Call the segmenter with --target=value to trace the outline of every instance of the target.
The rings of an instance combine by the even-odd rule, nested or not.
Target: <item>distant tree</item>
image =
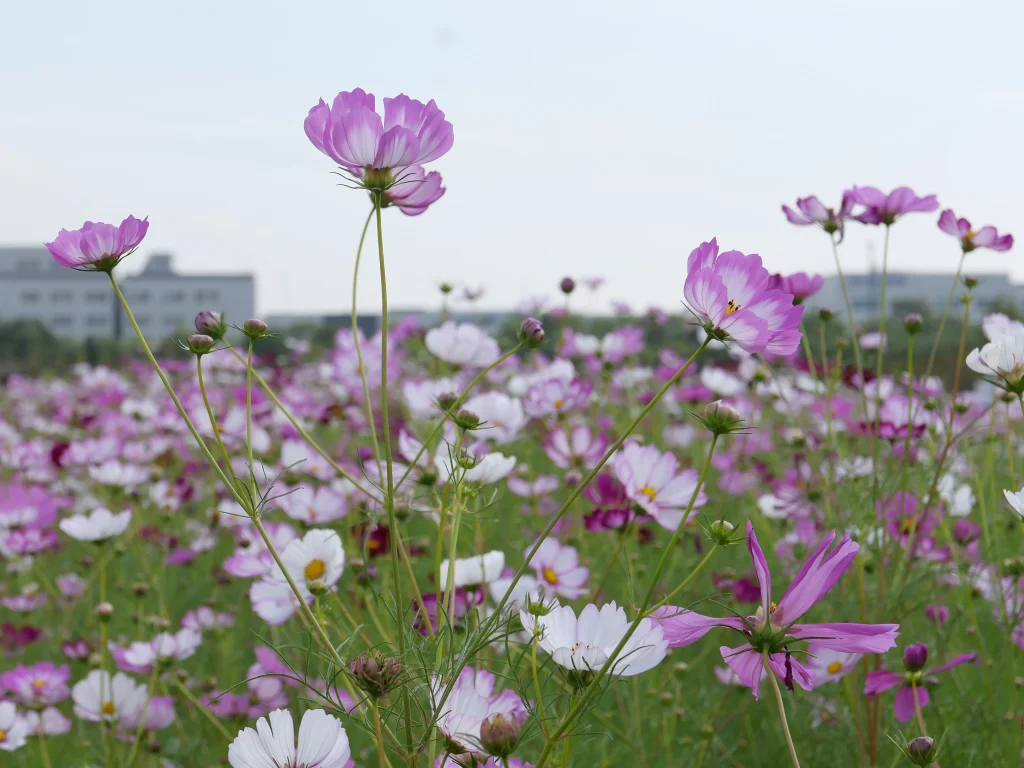
[[[1008,295],[1000,295],[985,304],[986,312],[991,313],[1000,312],[1016,320],[1024,319],[1024,309],[1016,298]]]
[[[928,301],[922,298],[904,298],[893,301],[891,305],[892,313],[892,317],[901,321],[906,315],[914,313],[918,314],[927,322],[933,318],[933,311],[931,306]]]

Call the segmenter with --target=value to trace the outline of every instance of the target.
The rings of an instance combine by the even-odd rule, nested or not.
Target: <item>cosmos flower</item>
[[[344,517],[348,511],[347,498],[330,485],[313,486],[302,485],[281,496],[279,503],[284,512],[291,518],[309,525],[323,525]]]
[[[537,575],[537,580],[547,592],[570,599],[582,597],[587,591],[585,585],[589,577],[589,569],[580,565],[579,555],[575,547],[562,544],[555,539],[550,537],[543,540],[533,558],[528,563]],[[532,547],[528,547],[524,553],[524,557],[528,556]]]
[[[929,703],[928,685],[935,683],[934,677],[937,673],[946,671],[961,664],[973,661],[976,655],[972,653],[959,655],[944,664],[925,670],[928,654],[928,646],[922,643],[907,645],[904,651],[903,661],[904,673],[898,673],[883,669],[869,672],[865,681],[864,694],[873,697],[896,686],[900,686],[894,701],[894,709],[897,720],[904,723],[909,722],[915,715],[914,688],[916,685],[918,706],[923,709]]]
[[[198,608],[187,611],[182,618],[182,627],[199,631],[235,626],[235,619],[229,612],[218,612],[208,606],[199,606]]]
[[[48,661],[41,661],[29,666],[19,665],[0,676],[0,689],[6,689],[18,702],[27,707],[36,708],[61,702],[69,696],[68,682],[70,678],[70,667],[66,664],[59,667]]]
[[[19,715],[14,704],[8,701],[0,701],[0,750],[12,752],[26,745],[26,738],[28,731],[25,721]]]
[[[629,442],[619,450],[612,461],[614,473],[624,487],[628,498],[650,515],[661,525],[669,530],[676,530],[681,522],[698,483],[698,473],[692,469],[679,470],[679,460],[671,453],[662,453],[654,446]],[[702,488],[694,499],[693,510],[702,507],[708,499]]]
[[[490,583],[499,577],[504,567],[505,557],[503,552],[495,550],[473,557],[455,559],[454,566],[453,583],[455,587],[471,587]],[[441,561],[440,570],[440,589],[447,590],[449,565],[449,559]]]
[[[475,435],[500,445],[516,439],[527,421],[522,402],[518,399],[497,391],[474,396],[465,401],[464,407],[479,417],[482,422]]]
[[[765,352],[780,356],[789,356],[797,350],[801,337],[799,327],[803,312],[803,306],[794,306],[793,295],[769,288],[769,273],[762,265],[759,255],[745,255],[736,250],[720,253],[716,238],[695,248],[688,257],[684,296],[689,309],[708,333],[720,341],[731,340],[742,349],[751,353]]]
[[[339,580],[344,570],[345,556],[339,535],[336,531],[325,529],[312,529],[301,538],[291,542],[281,554],[281,559],[285,567],[300,590],[304,589],[313,594],[327,590]],[[280,582],[286,582],[285,575],[275,563],[272,576]]]
[[[726,627],[741,633],[747,642],[735,648],[721,646],[720,651],[726,663],[752,691],[756,699],[759,695],[764,654],[774,673],[791,689],[794,682],[807,690],[813,688],[814,672],[799,662],[788,646],[806,639],[818,648],[847,653],[882,653],[894,646],[898,628],[896,624],[876,625],[840,623],[800,624],[795,623],[826,595],[849,566],[859,550],[859,545],[845,537],[830,551],[836,532],[830,532],[805,562],[778,604],[771,600],[771,576],[766,559],[757,540],[752,523],[747,522],[747,542],[761,591],[761,602],[754,616],[717,618],[704,616],[684,608],[665,606],[656,613],[664,628],[665,636],[671,647],[687,646],[699,640],[714,626]]]
[[[406,215],[415,216],[423,213],[443,196],[446,190],[442,185],[442,176],[437,170],[426,173],[421,165],[413,165],[400,171],[394,183],[382,194],[382,207],[394,206]]]
[[[183,660],[192,656],[201,644],[202,636],[200,632],[193,629],[184,628],[175,633],[161,633],[148,642],[134,642],[120,654],[114,653],[115,660],[124,662],[124,668],[131,672],[149,673],[154,663],[161,664]]]
[[[1004,490],[1003,492],[1006,499],[1011,508],[1024,519],[1024,488],[1020,491],[1015,492],[1010,490]]]
[[[561,469],[589,469],[595,467],[607,450],[608,440],[604,434],[593,430],[584,422],[568,428],[559,426],[547,433],[541,442],[544,451],[554,464]]]
[[[588,604],[577,617],[570,606],[556,607],[545,615],[537,616],[524,610],[519,613],[525,632],[541,637],[537,646],[549,653],[555,663],[571,672],[585,675],[603,668],[631,625],[624,611],[613,601],[599,608],[593,604]],[[662,661],[667,653],[667,645],[660,624],[644,617],[615,660],[608,674],[620,676],[635,676],[655,667]]]
[[[260,717],[255,729],[247,727],[241,730],[228,748],[228,762],[232,768],[343,768],[349,761],[351,754],[347,734],[340,721],[321,709],[309,709],[303,715],[296,744],[293,720],[289,710],[279,709],[269,712],[268,719]]]
[[[807,648],[807,668],[813,673],[813,687],[817,688],[827,682],[837,682],[848,673],[853,671],[864,654],[858,653],[847,653],[827,648],[818,648],[812,642]]]
[[[558,489],[560,484],[556,477],[549,475],[540,475],[531,480],[520,477],[512,476],[508,478],[507,484],[510,492],[519,497],[531,499],[549,495]]]
[[[440,680],[435,680],[431,690],[435,710],[441,710],[436,724],[453,752],[464,752],[479,751],[481,740],[481,727],[485,721],[497,714],[525,719],[527,712],[526,706],[514,690],[508,689],[496,692],[496,677],[488,671],[467,666],[462,670],[442,708],[438,704],[443,687]]]
[[[59,524],[60,529],[66,534],[77,540],[83,541],[100,542],[116,536],[122,533],[130,523],[132,514],[129,509],[116,514],[112,513],[107,508],[97,508],[87,515],[74,515],[63,520]]]
[[[1005,334],[1013,334],[1024,332],[1024,323],[1018,320],[1013,320],[1001,312],[987,314],[982,321],[982,328],[987,340],[992,341]]]
[[[981,348],[976,348],[969,353],[966,359],[966,364],[971,370],[984,375],[993,375],[1001,379],[1004,386],[1014,393],[1024,389],[1024,328],[1011,327]]]
[[[575,379],[567,382],[561,379],[555,378],[531,386],[527,393],[524,404],[526,415],[532,418],[540,418],[555,415],[561,415],[586,406],[589,401],[594,385],[588,380]]]
[[[81,229],[69,231],[62,228],[54,241],[46,244],[56,263],[67,268],[97,271],[110,271],[140,245],[148,230],[148,218],[141,221],[129,215],[119,226],[97,222],[86,221]]]
[[[459,323],[449,321],[427,332],[424,341],[427,348],[432,354],[444,361],[459,367],[480,368],[486,367],[499,358],[500,352],[497,342],[477,326],[470,323]]]
[[[855,187],[844,193],[856,204],[863,206],[863,210],[852,217],[863,223],[874,225],[880,224],[891,225],[901,216],[914,212],[932,212],[938,209],[938,202],[935,194],[919,198],[910,187],[897,187],[892,192],[887,194],[874,187]]]
[[[74,704],[74,714],[84,720],[95,721],[118,722],[138,716],[146,702],[147,696],[147,687],[120,671],[112,676],[104,670],[91,670],[88,675],[73,686],[71,693]]]
[[[803,272],[797,272],[789,275],[783,275],[779,273],[771,275],[767,286],[769,290],[777,290],[793,295],[793,304],[802,304],[806,299],[820,291],[824,283],[824,278],[820,275],[809,275]]]
[[[996,251],[1007,251],[1013,246],[1013,236],[1009,234],[999,235],[995,227],[991,226],[985,226],[975,232],[970,223],[966,218],[957,218],[952,209],[945,209],[940,215],[938,222],[939,229],[959,239],[964,253],[970,252],[978,248],[986,248]]]
[[[838,211],[827,207],[814,195],[798,199],[796,203],[797,210],[793,210],[788,206],[782,204],[782,210],[789,222],[795,225],[801,226],[816,225],[821,227],[827,234],[840,233],[837,242],[842,242],[846,221],[850,216],[855,203],[848,193],[845,193],[842,198],[841,205]]]

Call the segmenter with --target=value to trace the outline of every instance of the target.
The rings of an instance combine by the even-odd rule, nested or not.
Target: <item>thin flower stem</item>
[[[158,676],[159,660],[154,658],[153,665],[147,689],[147,698],[142,708],[139,718],[139,722],[135,732],[135,739],[126,764],[126,768],[130,768],[133,764],[138,752],[139,746],[142,741],[142,735],[145,729],[147,713],[154,694],[154,690]]]
[[[381,415],[386,473],[386,483],[384,495],[390,533],[392,570],[395,583],[395,603],[398,628],[398,656],[404,660],[406,643],[405,633],[406,629],[404,617],[405,607],[402,588],[402,577],[398,551],[398,538],[401,534],[397,524],[394,495],[394,474],[388,404],[389,397],[388,384],[388,308],[385,261],[381,213],[382,192],[378,191],[373,195],[375,212],[381,289]],[[411,706],[407,689],[404,685],[401,690],[404,719],[406,751],[412,753],[413,741],[411,717]]]
[[[111,271],[107,273],[114,291],[126,314],[147,357],[172,400],[178,412],[209,463],[238,504],[243,510],[250,511],[250,506],[221,469],[205,442],[194,426],[146,341],[126,300]]]
[[[830,237],[833,255],[843,295],[849,323],[849,327],[857,372],[860,380],[861,393],[866,405],[866,394],[864,390],[864,371],[858,337],[856,329],[852,307],[844,274],[841,266],[835,234],[831,232]]]
[[[38,734],[39,740],[39,744],[40,756],[43,768],[52,768],[52,764],[47,745],[45,731],[40,721]]]
[[[100,694],[100,703],[107,703],[106,684],[110,677],[110,665],[111,659],[109,645],[109,638],[108,617],[99,617],[101,642],[100,655],[101,665],[104,675],[101,679]],[[98,561],[98,587],[100,604],[106,602],[106,562],[107,552],[106,543],[102,542],[100,546]],[[100,725],[102,744],[104,752],[108,765],[112,763],[111,749],[106,724],[101,721]],[[113,698],[112,690],[108,694]]]
[[[937,352],[952,304],[956,289],[959,284],[966,253],[962,252],[957,271],[952,283],[930,352],[928,362],[925,371],[924,378],[927,379],[931,374],[936,357]]]
[[[448,421],[450,414],[455,412],[474,388],[488,373],[520,350],[524,345],[520,342],[492,363],[480,371],[469,383],[458,397],[453,405],[442,417],[422,444],[419,450],[409,463],[407,468],[397,482],[396,487],[401,488],[403,484],[413,469],[418,466],[418,461],[429,445],[440,432],[444,425]]]
[[[225,463],[226,472],[231,472],[231,463],[229,455],[222,440],[217,422],[208,397],[205,385],[201,361],[202,361],[202,355],[196,355],[197,372],[199,385],[200,390],[214,436]]]
[[[326,451],[311,437],[280,400],[263,377],[257,372],[250,368],[253,376],[274,404],[301,436],[341,477],[349,482],[358,490],[375,503],[383,504],[382,500],[365,488],[343,468],[336,463]],[[237,359],[245,365],[247,360],[233,347],[228,347]]]
[[[709,335],[691,356],[642,409],[619,437],[608,449],[602,458],[588,474],[571,492],[561,507],[550,519],[514,576],[491,616],[481,625],[480,632],[481,636],[486,636],[501,618],[502,612],[511,595],[541,546],[573,503],[596,476],[629,436],[706,348],[712,339]],[[469,654],[462,654],[440,698],[435,711],[434,718],[444,711],[444,706],[453,689],[459,675],[469,662]],[[550,746],[554,742],[548,741],[546,745]]]
[[[555,742],[564,734],[598,690],[601,682],[614,667],[615,662],[643,619],[650,615],[649,607],[663,571],[688,521],[707,475],[719,436],[716,432],[712,438],[707,454],[696,484],[682,519],[670,538],[654,573],[644,599],[638,608],[636,617],[617,645],[556,729],[545,739],[545,745],[536,764],[536,768],[542,767]]]
[[[250,338],[248,348],[246,367],[246,443],[248,463],[252,493],[253,506],[255,507],[255,500],[258,496],[254,463],[252,433],[252,357],[254,341]]]
[[[385,743],[383,737],[381,719],[379,711],[379,705],[376,699],[369,697],[369,704],[372,711],[374,723],[377,748],[380,768],[390,768],[390,763],[386,755]]]
[[[547,739],[548,735],[547,731],[545,709],[542,689],[539,678],[537,656],[537,645],[540,638],[535,636],[531,645],[531,664],[533,681],[537,699],[537,705],[539,717],[539,725],[543,736]]]
[[[230,744],[234,739],[217,717],[176,677],[171,676],[181,694],[213,724],[216,729]]]
[[[775,695],[780,717],[790,756],[794,768],[800,768],[799,761],[787,721],[783,700],[779,686],[774,673],[771,669],[768,660],[768,654],[765,650],[762,655],[762,659],[763,665],[769,679]]]
[[[652,612],[664,606],[688,586],[691,581],[700,573],[703,568],[709,561],[719,546],[719,544],[715,543],[700,562],[681,584],[674,589],[654,606],[651,609]]]
[[[886,224],[883,251],[881,285],[881,296],[878,345],[876,353],[875,380],[875,396],[873,413],[867,414],[875,428],[875,438],[872,442],[872,459],[873,463],[872,474],[871,509],[874,510],[877,506],[880,480],[879,463],[878,459],[881,440],[877,434],[880,422],[880,412],[882,396],[882,379],[885,347],[887,346],[886,326],[887,310],[887,269],[891,226]],[[862,376],[861,383],[862,389],[866,386]]]
[[[364,223],[358,244],[353,273],[351,323],[352,335],[355,348],[364,400],[368,428],[370,435],[379,478],[384,476],[379,444],[374,421],[369,386],[363,359],[357,317],[357,299],[359,270],[362,250],[369,225],[374,215],[376,208],[371,208]]]

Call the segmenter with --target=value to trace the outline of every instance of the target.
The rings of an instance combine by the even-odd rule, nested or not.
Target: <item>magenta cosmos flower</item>
[[[692,250],[688,258],[684,295],[690,310],[699,320],[707,333],[720,341],[731,340],[747,352],[753,353],[768,352],[775,355],[788,356],[797,350],[801,337],[799,327],[803,312],[803,306],[794,306],[793,295],[769,287],[769,275],[757,254],[745,255],[738,251],[728,251],[720,254],[716,238]]]
[[[961,242],[962,252],[967,253],[978,248],[986,248],[996,251],[1007,251],[1013,246],[1013,236],[1009,234],[999,235],[996,228],[992,226],[985,226],[976,231],[972,227],[970,221],[965,218],[957,218],[952,209],[945,209],[940,215],[938,222],[938,228],[943,231],[958,238]]]
[[[627,497],[666,529],[675,531],[681,523],[699,482],[698,473],[693,469],[679,470],[679,460],[671,453],[661,453],[655,446],[645,445],[629,442],[618,451],[612,461],[613,471],[623,486]],[[706,503],[707,497],[702,488],[694,500],[692,509],[698,509]]]
[[[848,192],[843,195],[840,208],[836,209],[827,207],[814,195],[798,199],[796,203],[797,211],[786,205],[782,205],[782,210],[789,222],[795,225],[801,226],[818,225],[828,234],[840,233],[837,242],[842,242],[845,229],[845,222],[849,218],[854,206],[854,202]]]
[[[914,689],[916,685],[918,706],[923,709],[929,701],[927,686],[935,683],[934,675],[975,659],[975,654],[971,653],[958,655],[946,663],[925,671],[928,654],[927,645],[920,643],[907,646],[904,650],[903,664],[905,672],[899,673],[883,669],[870,672],[866,676],[864,694],[873,697],[896,686],[900,686],[894,701],[894,709],[896,717],[900,722],[909,722],[915,714]]]
[[[132,253],[140,245],[148,230],[148,218],[141,220],[129,215],[119,226],[97,222],[86,221],[81,229],[70,231],[62,229],[54,241],[45,244],[56,262],[62,266],[79,270],[110,271],[123,259]]]
[[[384,99],[384,121],[375,110],[375,96],[358,89],[339,93],[330,107],[322,99],[309,112],[304,125],[305,133],[315,147],[353,174],[368,189],[385,191],[389,203],[408,209],[411,214],[419,213],[443,194],[439,173],[426,174],[421,166],[441,157],[452,147],[454,140],[453,128],[433,100],[425,104],[404,95]]]
[[[932,212],[938,209],[938,202],[935,195],[920,197],[909,187],[898,187],[888,194],[874,187],[855,187],[846,192],[854,203],[861,205],[864,209],[853,217],[862,223],[875,225],[880,224],[891,225],[902,215],[914,212]]]
[[[780,272],[770,276],[768,284],[768,290],[778,290],[792,295],[794,304],[798,305],[803,303],[806,299],[815,294],[823,287],[824,278],[820,275],[809,275],[803,272],[799,272],[783,276]]]
[[[733,649],[723,645],[720,649],[723,659],[745,685],[758,697],[764,654],[768,655],[769,665],[791,690],[794,682],[809,691],[814,685],[814,673],[795,659],[791,646],[804,640],[818,648],[847,653],[882,653],[895,646],[899,625],[893,624],[874,625],[845,623],[796,624],[832,588],[851,563],[859,550],[859,545],[845,536],[836,547],[828,551],[836,536],[834,531],[829,533],[804,564],[778,603],[771,601],[771,576],[766,559],[758,543],[752,524],[747,522],[747,541],[760,589],[761,603],[753,616],[717,618],[704,616],[683,608],[665,606],[657,612],[670,648],[690,645],[700,639],[714,626],[726,627],[740,632],[748,641]]]

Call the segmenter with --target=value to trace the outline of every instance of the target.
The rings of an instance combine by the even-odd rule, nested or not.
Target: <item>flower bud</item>
[[[459,398],[458,393],[450,392],[440,394],[437,398],[437,403],[440,408],[445,411],[449,411],[455,405]]]
[[[474,412],[466,408],[462,408],[452,415],[452,419],[455,424],[462,429],[467,430],[473,430],[479,427],[481,423],[480,417]]]
[[[927,661],[928,653],[928,648],[926,644],[922,643],[908,645],[904,650],[903,659],[903,664],[906,671],[913,672],[917,672],[924,668]]]
[[[100,602],[95,609],[95,614],[100,621],[104,622],[109,621],[113,614],[114,610],[113,605],[109,602]]]
[[[522,322],[519,331],[519,341],[529,348],[535,348],[539,346],[544,342],[545,336],[544,330],[542,324],[539,320],[527,317]]]
[[[498,713],[482,722],[480,729],[480,742],[483,749],[490,755],[500,758],[506,758],[513,753],[519,743],[522,727],[522,721],[515,715],[511,714],[507,715]]]
[[[560,289],[564,294],[569,295],[575,290],[576,284],[573,278],[569,277],[566,277],[561,280],[559,285]]]
[[[826,323],[830,321],[834,317],[834,313],[830,309],[824,308],[820,308],[818,312],[819,318],[822,322]]]
[[[711,524],[709,530],[711,537],[717,544],[725,546],[732,543],[732,534],[736,526],[725,520],[717,520]]]
[[[194,323],[197,333],[209,336],[216,340],[223,338],[227,329],[227,325],[221,313],[209,310],[205,310],[197,314]]]
[[[949,608],[943,605],[929,605],[925,607],[925,616],[932,622],[939,625],[943,625],[947,623],[950,615]]]
[[[938,754],[937,745],[931,737],[925,736],[920,736],[910,740],[907,744],[906,753],[909,758],[915,765],[922,766],[928,766],[933,764],[937,758]]]
[[[211,351],[216,341],[211,336],[203,334],[191,334],[187,340],[189,351],[197,355],[202,355]]]
[[[401,663],[395,658],[386,658],[380,652],[371,650],[350,661],[349,665],[350,671],[359,687],[374,699],[384,698],[399,684],[402,671]]]
[[[439,286],[440,292],[444,295],[448,295],[453,291],[453,287],[450,283],[442,282]]]
[[[904,327],[908,334],[915,335],[923,329],[924,322],[922,316],[917,313],[910,313],[903,319]]]
[[[265,338],[268,334],[268,327],[266,323],[258,319],[252,318],[245,321],[241,330],[245,335],[254,340]]]
[[[133,584],[131,588],[133,595],[140,597],[146,595],[149,591],[150,588],[149,585],[143,582],[138,582]]]
[[[739,412],[733,407],[726,404],[720,399],[707,405],[704,411],[704,425],[715,435],[727,434],[737,430],[742,422]]]
[[[973,289],[978,285],[979,281],[978,276],[970,275],[964,275],[963,280],[965,286],[969,289]]]

